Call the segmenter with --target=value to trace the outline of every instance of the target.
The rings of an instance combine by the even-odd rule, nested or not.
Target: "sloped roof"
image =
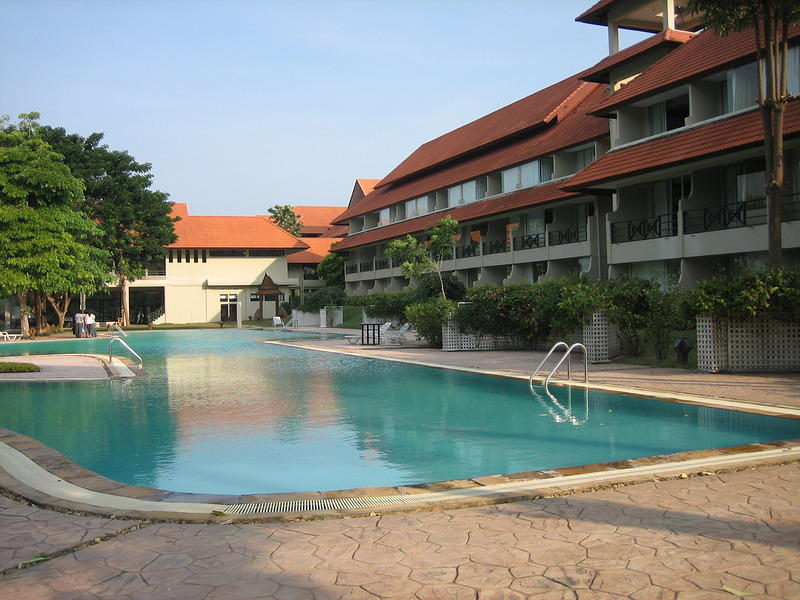
[[[365,214],[484,174],[527,161],[546,154],[596,139],[608,135],[608,124],[606,120],[586,115],[585,111],[605,97],[601,84],[587,84],[593,90],[591,95],[583,99],[582,103],[574,107],[571,114],[561,116],[557,122],[542,131],[516,140],[411,180],[377,188],[365,198],[339,216],[337,222],[341,223],[353,217]]]
[[[575,21],[590,24],[607,25],[608,13],[612,4],[620,0],[601,0],[599,1],[576,18]]]
[[[379,179],[370,179],[360,178],[356,180],[357,185],[361,188],[364,195],[368,195],[381,180]]]
[[[292,209],[298,215],[304,226],[315,227],[329,227],[335,218],[345,210],[346,206],[307,206],[293,206]]]
[[[178,237],[177,241],[166,247],[175,248],[249,248],[272,249],[304,249],[309,246],[269,221],[265,216],[185,216],[174,224],[175,232]]]
[[[628,104],[659,92],[681,85],[689,80],[707,75],[725,68],[745,63],[755,59],[755,36],[753,29],[734,33],[721,37],[711,30],[701,32],[647,69],[629,83],[618,90],[594,108],[591,113],[599,116],[606,115],[624,104]],[[800,27],[791,27],[790,32],[790,39],[795,39],[800,36]]]
[[[445,162],[462,157],[508,138],[543,126],[557,118],[560,112],[568,112],[595,89],[589,84],[580,81],[573,76],[537,92],[430,141],[425,143],[403,161],[376,185],[377,189],[433,168]]]
[[[170,216],[173,217],[184,217],[188,216],[188,207],[187,203],[173,202],[171,211]]]
[[[559,188],[564,182],[556,182],[522,190],[489,200],[481,201],[451,209],[430,214],[414,219],[405,221],[355,234],[343,239],[336,247],[334,251],[347,250],[360,246],[394,238],[403,235],[422,231],[448,215],[460,221],[465,221],[480,218],[513,210],[580,196],[580,194],[565,191]]]
[[[303,238],[303,240],[310,248],[290,254],[287,259],[290,264],[317,264],[324,256],[330,252],[332,245],[340,241],[341,237],[320,237],[316,238]]]
[[[594,66],[579,73],[576,78],[586,81],[609,83],[609,73],[612,68],[616,68],[647,53],[653,52],[659,49],[675,47],[687,41],[697,34],[679,30],[667,29],[603,59]]]
[[[589,190],[618,179],[677,165],[737,150],[763,145],[764,139],[760,112],[755,110],[750,112],[652,140],[611,151],[573,177],[563,188],[570,191]],[[800,131],[800,102],[792,101],[787,106],[785,114],[784,131],[787,136],[797,135]]]

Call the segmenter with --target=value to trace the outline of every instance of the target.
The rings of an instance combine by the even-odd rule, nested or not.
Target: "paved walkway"
[[[285,524],[239,525],[144,524],[59,514],[3,499],[0,503],[0,555],[6,565],[98,540],[73,552],[0,575],[0,598],[48,600],[88,598],[141,599],[365,599],[388,598],[446,599],[631,599],[726,600],[741,598],[785,600],[800,597],[800,466],[796,464],[725,474],[640,484],[564,497],[476,508]]]

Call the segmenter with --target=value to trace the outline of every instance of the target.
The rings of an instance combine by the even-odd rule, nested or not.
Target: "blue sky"
[[[169,193],[171,200],[188,203],[191,214],[261,215],[273,204],[346,205],[355,178],[381,178],[420,144],[594,64],[607,54],[606,28],[573,22],[575,17],[592,4],[592,0],[403,0],[190,1],[110,0],[4,0],[2,13],[4,25],[0,43],[0,115],[39,110],[42,122],[85,135],[100,130],[111,148],[128,150],[139,161],[152,163],[156,188]]]

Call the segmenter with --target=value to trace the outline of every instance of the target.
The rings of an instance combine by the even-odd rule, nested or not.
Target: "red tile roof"
[[[682,164],[699,159],[757,146],[763,145],[763,132],[760,112],[757,110],[687,130],[609,152],[575,176],[563,189],[572,191],[596,189],[599,185],[646,172]],[[800,101],[789,102],[785,115],[784,131],[787,136],[794,136],[800,133]]]
[[[332,245],[340,241],[341,238],[321,237],[317,238],[303,238],[303,240],[310,248],[290,254],[287,258],[288,263],[293,264],[318,264],[321,260],[330,250]]]
[[[544,130],[480,154],[406,182],[376,188],[372,193],[338,217],[337,222],[345,222],[350,218],[378,210],[399,202],[414,198],[438,189],[554,152],[608,135],[608,122],[585,114],[586,108],[591,107],[604,97],[603,86],[596,84],[587,84],[592,86],[593,92],[583,103],[575,107],[571,114],[559,117],[558,121]]]
[[[392,183],[435,167],[440,164],[464,156],[508,138],[545,125],[556,118],[560,112],[568,112],[595,89],[589,84],[579,81],[574,77],[570,77],[441,136],[422,145],[387,175],[375,188],[378,189]]]
[[[356,180],[364,195],[368,195],[381,180],[379,179],[367,179],[361,178]]]
[[[411,233],[422,231],[448,214],[460,221],[466,221],[527,207],[575,197],[580,194],[560,190],[563,181],[521,190],[490,200],[481,201],[409,220],[355,234],[344,238],[336,247],[336,251],[351,249],[362,245],[374,243]]]
[[[755,42],[753,30],[734,33],[723,37],[717,35],[711,30],[705,30],[688,41],[649,68],[595,107],[591,112],[596,115],[606,115],[621,106],[665,90],[681,85],[691,79],[701,77],[720,70],[725,67],[732,67],[755,59]],[[790,40],[800,36],[800,27],[793,27],[790,31]]]
[[[188,216],[188,207],[187,203],[172,202],[172,209],[170,215],[172,217],[184,217]]]
[[[577,76],[580,80],[605,83],[609,83],[609,71],[622,65],[631,60],[638,58],[646,53],[665,48],[669,49],[684,43],[697,34],[679,30],[667,29],[642,41],[605,58],[594,66],[581,72]]]
[[[600,0],[590,8],[577,17],[576,17],[575,21],[589,24],[606,25],[607,23],[608,13],[612,4],[620,0]]]
[[[345,210],[346,206],[293,206],[292,209],[298,215],[304,226],[313,227],[329,227],[335,218]]]
[[[273,249],[306,249],[308,245],[272,223],[264,216],[241,217],[237,216],[185,216],[174,225],[178,240],[167,247],[174,248],[250,248]]]

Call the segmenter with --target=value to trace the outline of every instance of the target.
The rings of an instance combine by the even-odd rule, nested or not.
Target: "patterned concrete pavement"
[[[0,579],[0,598],[51,600],[87,598],[244,600],[261,598],[326,600],[342,598],[493,599],[636,599],[719,600],[737,598],[786,600],[800,597],[800,463],[729,473],[639,484],[554,498],[476,508],[282,524],[208,525],[154,523],[21,570],[8,570]],[[62,515],[3,500],[0,516],[0,551],[7,562],[38,552],[97,537],[98,532],[121,531],[137,523]],[[40,545],[22,555],[16,554],[20,531],[31,532]],[[60,538],[64,528],[76,527],[86,534]]]

